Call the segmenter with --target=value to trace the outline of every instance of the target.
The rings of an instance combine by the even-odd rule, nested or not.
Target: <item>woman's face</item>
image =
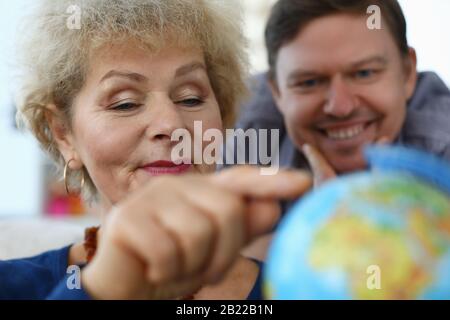
[[[201,121],[203,131],[212,128],[222,130],[222,124],[219,106],[209,80],[202,52],[194,49],[166,48],[153,54],[131,45],[105,47],[98,51],[90,62],[91,67],[84,86],[74,101],[73,110],[72,130],[70,139],[76,158],[86,168],[99,192],[100,198],[104,205],[109,206],[119,201],[131,191],[146,183],[156,175],[165,174],[202,173],[214,171],[214,165],[197,164],[190,158],[183,160],[185,164],[175,165],[171,156],[172,149],[179,142],[171,141],[172,132],[176,129],[185,128],[194,138],[194,121]]]

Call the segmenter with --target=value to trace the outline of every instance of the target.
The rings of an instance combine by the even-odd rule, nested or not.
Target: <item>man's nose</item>
[[[356,106],[356,97],[352,93],[348,86],[341,77],[337,77],[333,79],[330,85],[329,94],[327,101],[324,108],[324,112],[328,115],[340,118],[344,118],[350,115],[354,110]]]
[[[177,105],[168,97],[162,95],[149,101],[149,118],[147,130],[147,136],[152,140],[171,141],[172,133],[177,129],[181,129],[185,128],[185,123],[184,123],[181,111]]]

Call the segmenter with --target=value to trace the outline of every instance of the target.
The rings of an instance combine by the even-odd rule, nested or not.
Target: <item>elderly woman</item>
[[[58,0],[41,1],[27,29],[26,50],[27,79],[18,113],[60,168],[69,192],[80,191],[87,200],[96,202],[101,209],[103,222],[98,235],[94,233],[87,243],[74,245],[27,259],[0,262],[0,298],[132,299],[175,298],[216,299],[236,299],[257,298],[260,275],[260,265],[240,255],[241,249],[253,239],[271,230],[279,215],[278,199],[297,197],[310,186],[310,178],[303,173],[282,171],[274,176],[261,176],[257,168],[239,167],[215,173],[215,165],[192,164],[192,159],[172,159],[171,152],[174,146],[171,135],[175,129],[183,128],[193,133],[194,121],[201,121],[203,129],[223,129],[233,122],[235,104],[244,93],[245,59],[240,28],[229,1],[171,0]],[[70,276],[65,272],[70,265],[84,266],[81,272],[81,288],[69,291]],[[67,21],[77,18],[66,13],[69,8],[77,8],[81,18],[79,28]]]

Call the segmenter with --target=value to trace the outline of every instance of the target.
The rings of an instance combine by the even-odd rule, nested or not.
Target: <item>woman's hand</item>
[[[216,174],[205,176],[165,176],[156,178],[134,193],[112,210],[102,230],[96,255],[92,262],[82,271],[83,286],[94,298],[107,299],[167,299],[180,297],[192,293],[204,285],[219,282],[237,258],[241,249],[253,239],[271,230],[279,218],[278,200],[298,197],[312,185],[311,179],[307,174],[297,171],[281,171],[275,176],[261,176],[259,168],[242,166],[229,169]]]

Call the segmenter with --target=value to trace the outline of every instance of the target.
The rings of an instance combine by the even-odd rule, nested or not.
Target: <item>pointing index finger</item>
[[[211,177],[214,182],[232,191],[251,198],[268,199],[292,199],[298,197],[310,188],[312,184],[311,176],[307,172],[298,170],[279,170],[275,175],[260,175],[260,167],[242,166],[225,170]]]

